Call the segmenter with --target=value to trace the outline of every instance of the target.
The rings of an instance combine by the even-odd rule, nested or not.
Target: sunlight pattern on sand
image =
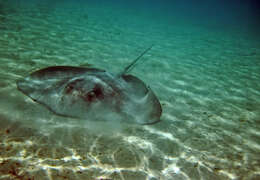
[[[206,27],[202,27],[178,21],[168,24],[167,19],[159,18],[151,19],[148,13],[134,13],[130,8],[126,11],[109,5],[105,10],[94,4],[83,6],[73,3],[56,4],[34,3],[17,4],[6,8],[7,14],[0,14],[0,155],[0,179],[78,179],[91,180],[95,179],[132,180],[212,179],[260,179],[260,135],[259,130],[260,108],[260,41],[248,34],[219,30],[211,31]],[[103,122],[94,123],[78,121],[74,119],[58,117],[19,92],[16,87],[17,80],[40,68],[56,65],[89,66],[89,64],[113,72],[119,72],[138,54],[152,44],[156,45],[132,73],[149,85],[157,95],[163,107],[162,122],[152,126],[144,126]]]

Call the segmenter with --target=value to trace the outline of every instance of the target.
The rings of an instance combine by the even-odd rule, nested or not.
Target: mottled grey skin
[[[141,80],[134,76],[125,74],[125,72],[118,75],[114,75],[106,71],[100,69],[65,66],[52,66],[34,72],[27,77],[17,82],[17,88],[26,95],[35,101],[43,105],[57,115],[92,120],[107,120],[120,119],[121,121],[134,122],[141,124],[153,124],[160,121],[162,110],[161,106],[157,98],[151,89],[146,86]]]

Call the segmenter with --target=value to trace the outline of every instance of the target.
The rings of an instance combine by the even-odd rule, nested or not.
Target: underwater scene
[[[260,180],[260,48],[259,3],[253,0],[207,1],[167,0],[161,1],[145,0],[0,0],[0,180],[181,180]]]

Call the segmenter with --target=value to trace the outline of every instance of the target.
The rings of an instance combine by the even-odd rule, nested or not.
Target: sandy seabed
[[[0,179],[38,179],[84,179],[139,180],[206,179],[210,180],[221,179],[246,179],[255,180],[260,179],[260,96],[260,41],[252,34],[230,29],[224,31],[221,27],[202,26],[175,19],[167,19],[138,11],[121,9],[115,6],[88,4],[58,3],[54,4],[34,3],[17,3],[6,3],[0,10],[0,151]],[[144,56],[144,62],[140,63],[131,73],[141,79],[152,88],[157,95],[163,108],[162,122],[151,126],[143,126],[132,124],[118,124],[114,122],[89,122],[56,116],[18,91],[15,81],[38,69],[54,65],[93,66],[117,73],[152,43],[154,48]]]

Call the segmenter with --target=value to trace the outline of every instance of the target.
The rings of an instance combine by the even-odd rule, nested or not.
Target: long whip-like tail
[[[144,51],[134,60],[126,67],[124,69],[122,73],[119,74],[122,75],[127,73],[131,71],[136,65],[138,61],[139,59],[140,61],[140,58],[144,56],[153,46],[152,44],[151,46]]]

